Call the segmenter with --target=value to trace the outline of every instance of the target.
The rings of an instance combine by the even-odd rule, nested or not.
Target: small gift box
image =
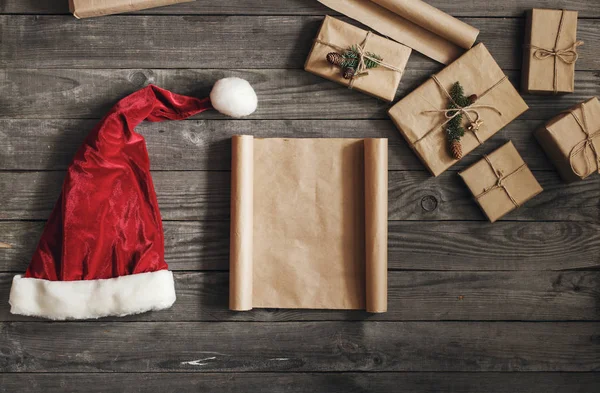
[[[522,113],[529,108],[485,47],[481,42],[397,103],[389,110],[389,114],[396,126],[418,156],[434,176],[439,175]],[[458,99],[456,93],[466,96]],[[459,91],[454,92],[458,82]]]
[[[515,209],[538,194],[543,190],[510,140],[504,145],[463,171],[459,173],[474,196],[477,202],[490,221],[494,222],[506,214]]]
[[[571,182],[584,179],[595,172],[600,172],[600,101],[594,97],[561,113],[535,132],[535,136],[548,156],[557,168],[562,178],[567,182]]]
[[[574,83],[575,63],[578,58],[577,47],[584,43],[576,39],[578,13],[574,11],[543,9],[532,9],[527,14],[526,32],[523,58],[522,81],[521,89],[525,93],[570,93],[574,91]]]
[[[334,18],[326,16],[305,64],[305,70],[325,78],[339,83],[389,102],[393,101],[405,67],[412,50],[403,45],[359,28]]]

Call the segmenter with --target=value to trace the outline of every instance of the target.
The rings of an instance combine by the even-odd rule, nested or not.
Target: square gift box
[[[510,140],[504,145],[463,171],[459,174],[463,179],[483,211],[492,223],[511,211],[517,208],[543,190]]]
[[[445,126],[454,111],[447,109],[450,101],[450,88],[456,82],[460,82],[467,97],[473,95],[477,99],[470,105],[462,108],[464,127],[466,131],[460,142],[465,156],[529,108],[495,61],[485,46],[480,43],[467,52],[393,106],[388,113],[400,132],[433,176],[437,176],[459,161],[451,155],[446,135]]]
[[[535,136],[546,153],[557,168],[562,178],[567,182],[571,182],[584,179],[595,172],[600,171],[600,102],[597,97],[593,97],[584,102],[580,103],[556,116],[535,132]]]
[[[543,9],[532,9],[527,14],[526,34],[523,55],[522,84],[521,89],[523,93],[555,93],[572,93],[574,89],[575,62],[578,58],[577,47],[584,43],[576,40],[578,11]]]
[[[326,16],[311,50],[305,64],[305,70],[314,74],[339,83],[389,102],[394,100],[403,72],[411,52],[410,48],[389,39],[380,36],[329,16]],[[341,68],[329,63],[326,58],[328,53],[333,52],[342,53],[353,47],[360,47],[365,55],[374,54],[382,58],[381,63],[377,67],[366,70],[364,74],[359,73],[350,79],[344,79]]]

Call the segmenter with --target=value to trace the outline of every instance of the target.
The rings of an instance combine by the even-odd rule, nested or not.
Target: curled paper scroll
[[[230,271],[230,309],[239,311],[254,308],[365,309],[370,312],[385,312],[387,308],[387,139],[263,139],[250,136],[234,136],[232,143],[232,169]]]
[[[479,34],[479,30],[420,0],[318,0],[323,4],[332,9],[360,22],[384,35],[389,37],[431,58],[444,64],[448,64],[462,54],[464,49],[471,48]]]

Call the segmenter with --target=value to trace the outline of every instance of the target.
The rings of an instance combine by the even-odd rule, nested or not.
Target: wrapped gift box
[[[600,146],[600,101],[594,97],[584,102],[580,103],[555,117],[536,131],[535,136],[551,160],[557,168],[562,178],[567,182],[571,182],[584,179],[593,173],[600,170],[599,160]]]
[[[480,43],[397,103],[388,112],[400,132],[418,156],[434,176],[439,175],[458,161],[451,155],[444,127],[447,122],[450,87],[457,81],[462,85],[466,96],[476,95],[477,99],[471,106],[463,108],[466,113],[463,117],[464,126],[467,130],[470,124],[474,125],[461,139],[463,155],[466,155],[529,108],[502,71],[485,46]]]
[[[524,93],[570,93],[574,91],[575,62],[577,58],[577,47],[583,43],[576,40],[578,12],[574,11],[543,9],[532,9],[527,14],[527,18],[525,42],[523,54],[522,84],[521,89]]]
[[[543,190],[513,145],[510,141],[504,145],[463,171],[459,173],[474,196],[477,202],[490,221],[494,222],[506,214],[520,206]]]
[[[312,73],[384,100],[389,102],[393,101],[401,79],[403,71],[409,58],[411,51],[408,47],[331,17],[326,16],[305,64],[305,70]],[[341,53],[353,46],[360,46],[364,51],[381,56],[383,64],[375,68],[368,69],[366,74],[358,75],[351,79],[345,79],[342,75],[342,71],[339,67],[329,63],[326,58],[327,54],[331,52]]]

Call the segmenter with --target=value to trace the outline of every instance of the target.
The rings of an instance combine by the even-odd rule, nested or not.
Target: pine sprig
[[[357,69],[359,64],[360,56],[358,48],[354,45],[349,48],[343,54],[344,60],[341,65],[342,68],[350,68]],[[371,59],[364,57],[364,63],[367,69],[376,68],[379,64]],[[366,55],[379,61],[383,61],[383,58],[375,54],[370,52],[366,52]]]
[[[450,89],[450,95],[452,98],[449,103],[447,109],[458,109],[470,105],[470,101],[468,97],[465,97],[463,88],[459,82],[455,82]],[[463,135],[464,137],[465,130],[462,124],[463,115],[459,112],[456,116],[449,120],[446,127],[447,138],[449,142],[460,140]],[[449,111],[447,115],[453,116],[458,112],[456,111]]]

